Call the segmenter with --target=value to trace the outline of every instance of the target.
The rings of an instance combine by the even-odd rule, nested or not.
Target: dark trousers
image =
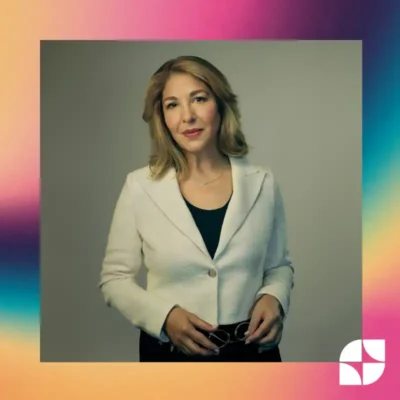
[[[251,343],[247,345],[243,342],[228,343],[225,347],[221,348],[219,354],[208,356],[204,356],[200,355],[192,356],[187,355],[175,349],[171,352],[171,343],[163,343],[161,345],[159,340],[149,335],[145,332],[141,330],[140,337],[140,343],[139,347],[140,355],[140,362],[282,362],[278,346],[266,351],[259,353],[259,346]]]

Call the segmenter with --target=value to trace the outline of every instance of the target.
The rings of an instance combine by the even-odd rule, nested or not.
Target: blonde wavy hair
[[[162,105],[162,96],[165,85],[171,74],[180,73],[187,73],[205,84],[215,97],[221,121],[218,137],[218,149],[223,155],[233,157],[242,157],[248,153],[248,146],[241,129],[240,114],[238,106],[237,97],[233,92],[227,79],[218,69],[209,62],[199,57],[191,56],[181,56],[164,63],[152,76],[147,87],[144,110],[142,116],[143,120],[148,123],[152,142],[152,152],[149,159],[149,165],[152,179],[161,179],[171,167],[175,168],[178,177],[186,176],[188,169],[186,159],[182,150],[177,144],[170,133],[165,123]]]

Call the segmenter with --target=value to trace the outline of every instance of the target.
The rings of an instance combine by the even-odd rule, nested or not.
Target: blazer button
[[[211,269],[208,271],[208,275],[211,277],[216,277],[217,273],[215,270]]]

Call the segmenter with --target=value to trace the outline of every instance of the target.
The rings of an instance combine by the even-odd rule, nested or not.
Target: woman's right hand
[[[194,314],[187,311],[179,307],[175,307],[169,314],[166,319],[164,327],[170,341],[184,353],[188,355],[199,355],[208,356],[218,354],[218,347],[213,343],[202,333],[197,328],[209,332],[215,331],[218,327],[210,324],[201,319]]]

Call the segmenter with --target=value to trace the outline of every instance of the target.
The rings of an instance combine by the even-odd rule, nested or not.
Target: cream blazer
[[[148,166],[128,174],[116,204],[101,272],[100,287],[107,305],[115,308],[135,326],[164,342],[169,340],[161,329],[169,312],[176,304],[212,324],[230,324],[248,319],[255,300],[264,293],[277,297],[287,317],[291,291],[294,285],[294,271],[287,247],[284,207],[278,184],[271,170],[253,165],[245,158],[231,158],[233,192],[223,224],[219,243],[214,259],[210,257],[203,240],[180,192],[174,170],[170,170],[164,178],[158,181],[150,179]],[[142,288],[136,283],[135,277],[143,265],[147,270],[147,289]]]

